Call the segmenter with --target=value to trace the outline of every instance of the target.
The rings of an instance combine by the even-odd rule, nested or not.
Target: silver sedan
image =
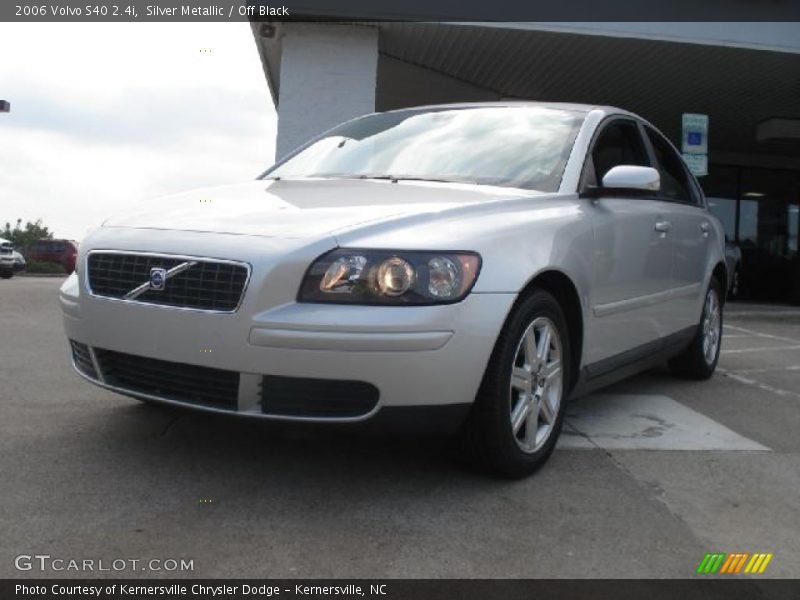
[[[531,474],[552,452],[562,426],[566,401],[665,360],[681,376],[704,380],[712,375],[719,357],[726,272],[722,226],[708,211],[702,191],[669,141],[644,119],[622,110],[595,106],[530,103],[497,103],[423,107],[369,115],[338,126],[308,143],[253,182],[162,198],[149,208],[108,220],[81,243],[77,272],[61,287],[60,298],[75,370],[93,384],[149,402],[178,405],[215,413],[276,420],[391,426],[411,425],[459,432],[475,462],[507,477]]]

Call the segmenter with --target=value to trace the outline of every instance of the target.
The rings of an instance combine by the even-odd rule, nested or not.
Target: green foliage
[[[44,226],[40,218],[33,222],[27,221],[23,228],[22,219],[17,219],[16,224],[12,230],[11,223],[6,222],[3,230],[0,230],[0,238],[4,238],[12,242],[15,247],[24,249],[34,242],[41,239],[53,239],[53,234],[48,227]]]
[[[27,261],[26,273],[53,274],[65,274],[64,268],[60,263],[37,261]]]

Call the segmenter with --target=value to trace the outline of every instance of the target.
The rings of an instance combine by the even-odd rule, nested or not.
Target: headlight
[[[415,305],[450,303],[462,300],[472,288],[478,275],[481,263],[479,254],[472,252],[439,252],[338,249],[319,257],[307,271],[298,295],[298,302],[309,302],[364,304]]]

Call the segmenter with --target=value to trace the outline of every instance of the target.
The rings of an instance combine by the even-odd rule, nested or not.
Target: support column
[[[276,158],[281,158],[306,141],[341,122],[375,110],[375,101],[378,48],[378,32],[377,27],[333,24],[283,23],[281,33],[280,81],[277,102],[278,124]]]

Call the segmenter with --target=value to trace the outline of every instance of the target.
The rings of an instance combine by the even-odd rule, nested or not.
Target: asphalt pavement
[[[729,304],[719,371],[710,381],[701,383],[673,379],[663,368],[651,371],[570,405],[564,437],[547,465],[533,477],[519,481],[493,480],[462,467],[447,440],[394,437],[357,437],[304,429],[282,430],[257,422],[152,407],[93,387],[72,372],[57,303],[58,278],[17,277],[0,285],[0,577],[426,577],[648,577],[691,578],[707,552],[773,553],[763,577],[800,577],[800,308]],[[192,560],[192,571],[141,570],[141,564],[118,571],[17,570],[14,559],[21,555],[44,555],[67,560],[143,560]]]

